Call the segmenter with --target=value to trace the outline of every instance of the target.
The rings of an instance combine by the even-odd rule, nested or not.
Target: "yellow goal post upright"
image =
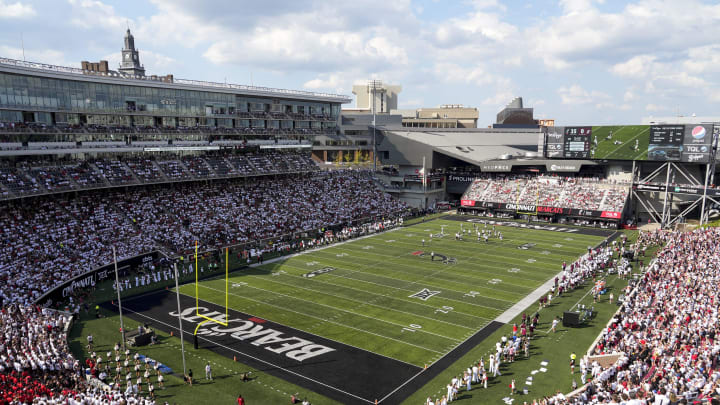
[[[539,192],[540,190],[539,185],[537,189],[536,188],[535,202],[534,207],[535,205],[535,212],[522,210],[521,211],[520,204],[521,191],[517,191],[516,206],[516,213],[520,214],[529,215],[537,215],[537,208],[539,201]]]
[[[195,287],[196,309],[196,316],[205,319],[196,326],[194,333],[197,336],[197,332],[202,325],[209,322],[213,322],[226,327],[228,326],[228,315],[229,279],[229,250],[226,246],[225,251],[226,255],[225,260],[226,267],[225,278],[225,317],[223,321],[209,317],[199,313],[199,289],[198,276],[199,272],[198,265],[198,243],[196,240],[195,247]]]

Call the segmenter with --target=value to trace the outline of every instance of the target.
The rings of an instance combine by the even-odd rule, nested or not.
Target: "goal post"
[[[225,265],[226,269],[225,274],[225,314],[224,321],[209,317],[199,313],[199,284],[198,254],[198,243],[196,240],[195,247],[195,288],[196,310],[196,315],[204,320],[197,325],[193,334],[196,335],[200,327],[204,324],[210,322],[215,323],[227,327],[228,325],[228,311],[229,307],[228,303],[229,299],[229,248],[225,247]]]

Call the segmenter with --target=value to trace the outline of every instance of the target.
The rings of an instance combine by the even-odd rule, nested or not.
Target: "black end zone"
[[[400,400],[400,391],[392,392],[422,371],[420,367],[262,319],[229,309],[229,323],[227,327],[214,323],[204,323],[198,331],[200,347],[230,358],[237,356],[238,360],[252,367],[346,404],[368,404],[387,396]],[[176,298],[174,293],[164,290],[123,300],[123,311],[138,322],[150,323],[151,327],[167,332],[179,333]],[[181,294],[184,340],[192,343],[195,327],[205,319],[195,316],[195,299]],[[200,300],[200,313],[215,319],[223,319],[226,308]],[[105,307],[117,310],[116,306],[105,303]],[[387,399],[382,403],[395,403],[394,400]]]

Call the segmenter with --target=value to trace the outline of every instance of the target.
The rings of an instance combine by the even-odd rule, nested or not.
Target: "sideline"
[[[560,271],[543,284],[520,301],[507,310],[496,318],[493,320],[502,323],[509,323],[517,316],[521,314],[524,310],[534,303],[554,287],[554,277],[561,277],[563,272]],[[616,231],[602,242],[599,243],[594,247],[597,248],[606,242],[611,242],[618,237],[618,231]]]

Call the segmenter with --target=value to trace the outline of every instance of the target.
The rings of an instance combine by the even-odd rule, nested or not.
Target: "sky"
[[[700,0],[643,0],[623,2],[608,0],[389,0],[277,0],[260,2],[245,0],[40,0],[34,1],[0,0],[0,57],[23,59],[30,61],[79,67],[82,60],[109,60],[112,69],[118,66],[125,31],[129,25],[148,74],[173,74],[178,78],[203,80],[352,95],[351,85],[373,79],[402,86],[398,108],[435,107],[442,104],[461,104],[479,109],[479,126],[491,125],[496,115],[513,97],[522,96],[527,107],[534,107],[536,118],[556,119],[556,125],[640,123],[642,117],[688,115],[720,117],[720,3]],[[355,107],[355,97],[345,108]]]

